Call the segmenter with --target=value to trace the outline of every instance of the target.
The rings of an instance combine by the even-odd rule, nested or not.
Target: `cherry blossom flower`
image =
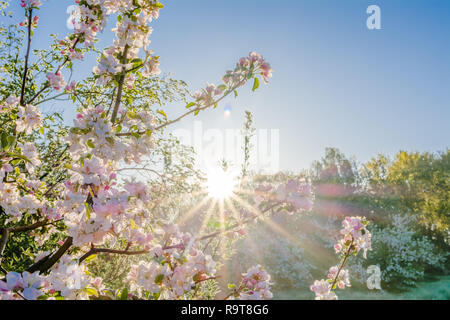
[[[242,274],[242,287],[239,294],[239,299],[244,300],[261,300],[270,299],[274,296],[270,290],[270,286],[273,284],[270,281],[271,277],[263,267],[259,265],[251,267],[247,271],[247,272]]]
[[[47,73],[47,78],[49,82],[51,87],[55,90],[58,91],[62,89],[66,86],[66,83],[64,79],[64,76],[59,73],[60,72],[54,73],[49,73],[51,72]]]
[[[42,4],[41,0],[20,0],[21,2],[21,7],[33,8],[37,8],[41,6]]]
[[[313,285],[310,287],[311,291],[315,292],[317,300],[324,300],[337,299],[336,295],[332,290],[336,288],[343,289],[350,286],[349,274],[348,270],[342,268],[350,255],[356,255],[362,248],[364,251],[363,257],[366,258],[366,254],[367,250],[371,250],[371,233],[365,228],[369,223],[366,218],[357,216],[358,217],[346,217],[342,223],[343,229],[339,232],[343,237],[334,246],[336,253],[341,253],[341,262],[339,266],[334,266],[329,269],[328,276],[328,280],[315,281]]]
[[[24,132],[27,134],[31,134],[33,130],[39,128],[41,124],[41,114],[36,107],[29,104],[24,107],[19,106],[18,118],[16,122],[16,128],[17,132]]]
[[[8,272],[6,275],[6,282],[0,280],[0,298],[5,294],[5,298],[11,298],[16,299],[23,298],[27,300],[34,300],[45,294],[42,290],[45,286],[44,278],[40,276],[38,271],[31,274],[25,271],[21,274],[14,272]],[[18,292],[17,296],[13,295]]]
[[[310,290],[314,292],[316,295],[315,300],[337,300],[337,295],[332,291],[331,290],[331,285],[328,281],[324,280],[320,280],[320,281],[316,280],[313,285],[310,286]]]
[[[343,269],[339,271],[339,266],[334,266],[330,268],[328,275],[328,279],[330,279],[334,281],[336,278],[336,286],[340,289],[345,289],[345,287],[350,287],[349,273],[347,269]]]

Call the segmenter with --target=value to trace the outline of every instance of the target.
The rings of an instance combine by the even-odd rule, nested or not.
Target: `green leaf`
[[[86,216],[87,220],[90,220],[91,214],[91,209],[88,203],[84,203],[86,210]]]
[[[167,117],[166,113],[162,110],[157,110],[157,114],[158,113],[162,115],[167,119]]]
[[[42,125],[40,128],[40,132],[43,136],[45,132],[45,130],[43,126]]]
[[[88,288],[90,287],[84,289],[84,291],[90,296],[98,296],[98,293],[96,289],[92,288]]]
[[[9,146],[13,145],[16,140],[16,137],[14,136],[8,136],[7,138],[8,144]]]
[[[5,131],[1,136],[1,146],[4,151],[8,151],[10,148],[14,143],[16,139],[16,137],[8,134]]]
[[[260,84],[259,79],[255,77],[253,86],[252,90],[253,92],[257,89],[258,89]]]
[[[7,137],[6,133],[2,133],[1,138],[1,145],[3,150],[6,151],[9,149],[8,136]]]
[[[238,95],[238,93],[235,89],[234,91],[235,99]]]
[[[188,104],[187,103],[186,108],[189,108],[196,105],[196,103],[192,102]]]
[[[97,255],[95,254],[90,256],[84,260],[86,263],[90,263],[88,262],[92,261],[97,258]]]
[[[87,147],[94,148],[95,148],[95,146],[91,140],[89,140],[85,143],[89,146]]]
[[[81,129],[76,127],[72,127],[70,130],[71,133],[75,134],[79,134],[81,133]]]
[[[120,300],[127,300],[128,298],[128,290],[129,289],[125,288],[121,291],[120,298]]]
[[[154,300],[158,300],[160,296],[160,292],[156,293],[154,293],[153,296]]]
[[[155,279],[155,283],[159,285],[161,284],[164,278],[164,274],[160,274],[156,276]]]
[[[114,145],[115,142],[113,138],[111,137],[106,137],[105,139],[112,145]]]
[[[26,162],[31,163],[31,162],[26,156],[19,154],[7,154],[7,156],[11,156],[14,159],[20,159],[26,161]]]

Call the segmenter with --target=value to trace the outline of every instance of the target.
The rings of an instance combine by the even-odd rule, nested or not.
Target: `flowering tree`
[[[187,97],[186,111],[171,121],[162,109],[153,108],[164,100],[171,100],[171,94],[181,86],[159,78],[159,59],[149,47],[152,30],[149,23],[158,17],[162,4],[153,0],[76,0],[79,16],[74,21],[74,32],[60,41],[55,37],[51,50],[35,50],[32,56],[30,48],[39,19],[36,13],[42,5],[41,0],[20,0],[26,19],[18,25],[2,29],[0,103],[1,139],[0,162],[0,207],[1,211],[0,270],[5,276],[0,282],[0,299],[180,299],[195,298],[202,285],[216,279],[217,264],[223,257],[215,258],[206,252],[210,241],[226,236],[241,236],[245,234],[244,226],[276,210],[284,210],[291,213],[310,210],[313,192],[306,182],[292,180],[277,186],[267,185],[254,186],[251,194],[245,193],[239,212],[207,234],[204,228],[196,234],[184,233],[174,221],[166,221],[155,213],[160,203],[155,184],[122,178],[119,173],[127,165],[141,165],[160,145],[162,132],[167,127],[189,116],[216,107],[220,101],[253,80],[253,91],[272,77],[272,69],[262,56],[254,52],[241,59],[233,70],[226,72],[220,85],[207,84],[205,88]],[[366,220],[357,217],[344,220],[344,238],[335,248],[344,256],[339,266],[330,270],[332,282],[316,282],[311,289],[321,298],[335,298],[333,288],[348,286],[348,274],[343,268],[348,255],[370,248],[370,235],[365,228]],[[111,290],[89,272],[89,261],[98,253],[110,255],[143,257],[130,267],[123,289]],[[226,299],[267,299],[272,297],[270,275],[259,265],[248,269],[239,285],[230,285]],[[72,73],[74,65],[88,53],[98,52],[94,44],[111,16],[117,17],[114,42],[100,53],[91,77],[79,83],[65,79]],[[72,128],[65,128],[58,120],[58,114],[43,115],[39,108],[43,103],[62,98],[72,100],[78,111]],[[15,248],[21,240],[26,250],[20,252]]]

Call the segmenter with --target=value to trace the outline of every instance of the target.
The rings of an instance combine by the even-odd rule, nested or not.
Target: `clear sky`
[[[256,128],[280,129],[280,168],[295,170],[308,167],[312,160],[321,158],[325,147],[336,147],[363,162],[378,153],[392,154],[399,150],[430,151],[444,150],[450,145],[450,1],[446,0],[338,0],[227,0],[171,0],[162,2],[166,5],[153,25],[152,47],[156,54],[161,55],[161,70],[187,82],[192,90],[200,89],[206,81],[218,83],[225,70],[232,68],[237,59],[254,50],[264,55],[274,68],[274,76],[270,84],[251,94],[250,86],[242,90],[237,100],[230,98],[220,107],[232,106],[232,117],[225,118],[222,111],[206,112],[198,116],[206,128],[239,128],[242,124],[245,110],[254,111]],[[49,0],[42,5],[39,37],[55,32],[62,36],[69,31],[65,26],[67,18],[66,8],[74,2],[70,0]],[[366,26],[366,8],[373,3],[381,8],[381,30],[368,30]],[[94,61],[89,59],[77,67],[78,77],[91,71]],[[170,105],[168,114],[173,116],[184,111],[184,105]],[[65,105],[65,117],[69,120],[74,116],[74,107]],[[192,121],[186,120],[180,127],[192,128]],[[46,43],[43,37],[33,45],[40,46]],[[13,8],[17,13],[19,1],[13,1]],[[99,43],[104,46],[111,37]]]

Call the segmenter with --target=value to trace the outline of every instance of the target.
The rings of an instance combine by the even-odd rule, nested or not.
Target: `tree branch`
[[[127,246],[126,250],[119,250],[104,248],[97,248],[93,247],[81,257],[79,259],[79,263],[81,263],[89,257],[95,254],[100,253],[114,254],[129,255],[137,255],[146,254],[150,252],[150,250],[129,251],[129,246]],[[222,234],[227,233],[240,226],[249,222],[253,220],[253,218],[249,218],[242,222],[234,224],[230,229],[226,230],[221,230],[199,238],[195,241],[200,241],[212,238]],[[164,246],[161,250],[180,249],[186,249],[183,243],[169,246]],[[268,207],[261,212],[264,213],[274,208],[280,204],[278,202]]]
[[[125,70],[124,73],[121,75],[119,83],[117,96],[114,108],[111,117],[111,122],[114,123],[117,117],[118,110],[121,102],[122,95],[124,82],[126,74]],[[123,53],[122,62],[122,64],[125,64],[128,51],[129,47],[128,45],[125,45]]]
[[[45,220],[43,221],[37,222],[31,225],[25,226],[21,226],[7,229],[12,233],[17,233],[29,231],[48,225],[61,220],[59,220],[51,222]]]
[[[73,242],[73,238],[72,237],[68,237],[62,246],[53,254],[47,256],[33,265],[29,268],[26,270],[31,273],[32,273],[36,271],[43,273],[49,270],[52,266],[58,262],[58,261],[71,246]]]
[[[242,85],[245,80],[246,79],[243,79],[235,86],[228,91],[223,96],[209,104],[201,107],[199,106],[196,108],[192,109],[185,113],[181,115],[177,118],[166,122],[153,129],[153,131],[157,131],[162,129],[167,126],[175,123],[178,122],[187,116],[193,113],[197,112],[202,111],[218,103],[224,99],[232,92],[233,92]],[[128,136],[132,134],[128,132],[127,132],[123,133],[117,133],[116,136]],[[143,134],[146,132],[138,132],[138,134]]]
[[[350,255],[351,250],[354,242],[353,238],[346,253],[345,254],[345,255],[339,266],[338,271],[331,285],[331,290],[333,290],[334,285],[335,285],[339,277],[340,273],[344,266],[346,262],[346,261]]]
[[[1,265],[2,260],[3,256],[3,253],[6,247],[7,241],[8,243],[9,234],[9,230],[6,228],[1,230],[1,235],[2,237],[0,243],[0,267]]]
[[[133,251],[125,250],[117,250],[105,248],[92,248],[87,252],[79,259],[79,263],[83,262],[85,260],[89,257],[98,253],[116,254],[125,255],[137,255],[146,254],[150,251],[148,250]]]
[[[30,104],[37,98],[48,88],[49,88],[49,83],[45,84],[43,88],[34,95],[27,103],[28,104]],[[60,71],[70,59],[68,55],[63,62],[63,63],[59,65],[55,73],[61,72]],[[79,36],[75,41],[72,47],[74,50],[79,41]]]
[[[20,105],[24,106],[25,100],[25,87],[27,78],[28,66],[30,50],[31,43],[31,39],[32,19],[32,13],[33,9],[31,8],[29,9],[28,10],[28,29],[27,44],[27,48],[25,58],[24,74],[23,75],[20,100]]]

